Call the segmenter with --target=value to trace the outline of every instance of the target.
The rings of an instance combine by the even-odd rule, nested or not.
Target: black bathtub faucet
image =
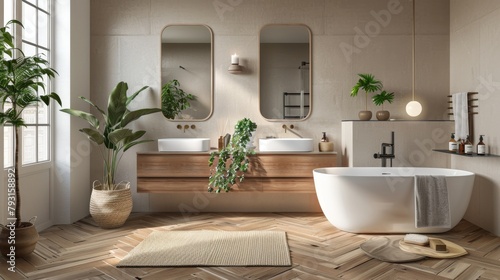
[[[391,160],[390,161],[390,167],[392,167],[392,161],[395,157],[394,152],[394,131],[392,131],[391,134],[391,143],[382,143],[381,146],[381,152],[379,153],[375,153],[374,156],[375,159],[380,158],[381,160],[381,166],[383,167],[387,167],[387,159]],[[391,153],[387,153],[387,150],[388,146],[391,150]]]

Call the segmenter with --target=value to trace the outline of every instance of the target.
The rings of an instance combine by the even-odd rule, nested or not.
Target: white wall
[[[403,108],[411,99],[411,2],[407,0],[338,0],[334,1],[314,0],[307,1],[295,0],[212,1],[200,0],[91,0],[91,97],[99,104],[105,104],[109,92],[121,80],[128,82],[132,92],[144,85],[150,85],[152,89],[130,107],[158,106],[160,87],[160,31],[167,24],[196,23],[209,25],[214,33],[215,105],[213,116],[207,121],[196,124],[197,128],[184,133],[174,128],[178,123],[167,121],[159,114],[140,119],[135,128],[148,129],[147,138],[206,136],[211,138],[213,147],[220,132],[231,132],[236,121],[246,116],[258,123],[257,138],[269,135],[295,137],[289,133],[285,134],[280,125],[293,122],[268,122],[259,114],[259,31],[264,25],[272,23],[299,23],[307,25],[312,31],[312,62],[313,105],[311,117],[304,121],[294,123],[299,133],[319,141],[324,130],[336,146],[340,148],[341,120],[356,119],[358,111],[364,109],[364,97],[350,98],[350,90],[357,80],[357,73],[372,73],[384,82],[385,89],[396,92],[395,102],[386,107],[396,119],[409,119]],[[417,98],[425,107],[419,119],[446,119],[446,96],[449,92],[449,1],[421,0],[417,6]],[[294,195],[268,196],[230,194],[231,206],[210,200],[202,211],[237,211],[241,209],[259,211],[272,209],[286,211],[317,211],[314,195]],[[161,208],[178,212],[181,203],[192,205],[196,195],[158,195],[134,194],[134,211],[154,211]],[[136,183],[136,151],[156,150],[156,144],[152,143],[135,148],[124,157],[118,178]],[[232,53],[237,53],[246,71],[238,76],[227,71]],[[101,178],[101,168],[98,155],[92,154],[91,180]],[[376,111],[376,107],[370,104],[369,109]],[[226,120],[230,126],[223,130]]]
[[[479,134],[485,134],[485,142],[491,153],[500,155],[500,134],[499,125],[500,112],[498,107],[500,103],[500,54],[500,1],[452,0],[451,4],[450,33],[450,86],[451,92],[469,91],[479,91],[479,114],[474,116],[474,143],[478,143]],[[500,236],[500,177],[498,172],[500,165],[500,157],[480,158],[469,158],[457,156],[451,156],[452,167],[467,170],[476,173],[475,184],[472,199],[466,214],[466,219]]]
[[[71,223],[88,215],[91,186],[90,175],[90,145],[87,139],[78,129],[85,127],[86,123],[76,118],[71,117],[67,114],[57,111],[54,120],[55,133],[54,170],[52,189],[53,206],[52,211],[55,223]],[[82,96],[89,98],[90,76],[89,69],[90,55],[89,51],[90,43],[90,4],[89,0],[71,1],[62,1],[55,1],[55,17],[54,30],[56,55],[53,67],[59,72],[59,76],[55,79],[55,85],[54,89],[61,97],[64,108],[73,108],[88,111],[89,106],[77,97]]]

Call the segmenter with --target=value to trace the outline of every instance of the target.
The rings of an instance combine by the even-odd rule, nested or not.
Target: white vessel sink
[[[158,139],[158,150],[160,151],[179,152],[183,152],[187,151],[192,152],[204,152],[209,151],[210,147],[210,138],[164,138],[162,139]]]
[[[313,151],[313,138],[259,138],[259,151],[264,152],[309,152]]]

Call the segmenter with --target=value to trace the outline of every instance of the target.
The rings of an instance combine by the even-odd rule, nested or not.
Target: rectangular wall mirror
[[[312,89],[311,84],[311,34],[310,30],[307,26],[299,24],[274,24],[264,26],[260,32],[260,111],[262,116],[268,120],[276,120],[291,119],[302,120],[307,118],[311,112]]]
[[[210,28],[205,25],[168,25],[161,31],[161,87],[173,80],[177,80],[180,84],[180,88],[185,92],[195,96],[195,100],[190,101],[191,106],[180,113],[173,121],[201,121],[206,120],[212,115],[213,109],[213,34]]]

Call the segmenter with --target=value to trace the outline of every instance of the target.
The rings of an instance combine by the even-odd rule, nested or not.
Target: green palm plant
[[[98,146],[104,163],[104,171],[102,185],[102,190],[116,190],[120,184],[116,184],[115,179],[116,170],[124,153],[132,147],[139,144],[153,140],[138,140],[147,132],[143,130],[134,131],[126,126],[143,116],[157,112],[161,112],[161,108],[148,108],[129,111],[127,107],[140,93],[149,87],[145,86],[130,96],[127,96],[128,85],[124,82],[119,82],[109,96],[106,112],[85,97],[79,97],[89,104],[99,112],[101,116],[99,118],[90,113],[72,109],[61,109],[61,111],[85,120],[90,124],[90,128],[84,128],[80,129],[92,142]]]
[[[44,95],[39,95],[40,92],[46,92],[45,81],[54,78],[57,73],[55,70],[49,67],[49,62],[40,55],[27,56],[19,49],[15,48],[12,34],[8,30],[10,25],[18,24],[22,28],[22,23],[15,20],[10,20],[4,27],[0,28],[0,100],[3,112],[0,112],[0,124],[13,126],[14,132],[14,182],[16,199],[15,208],[16,227],[21,227],[21,201],[19,183],[19,139],[21,127],[26,126],[23,116],[24,109],[36,107],[42,102],[48,106],[51,98],[61,105],[61,101],[58,95],[54,92]],[[12,182],[9,178],[9,183]]]
[[[351,91],[351,96],[353,97],[357,96],[358,93],[360,89],[364,91],[365,91],[366,98],[365,103],[365,109],[367,112],[368,97],[368,93],[377,91],[382,89],[383,85],[381,81],[375,79],[374,75],[370,74],[358,74],[359,78],[360,77],[358,81],[354,86]]]
[[[382,110],[384,110],[384,104],[385,102],[392,103],[394,99],[394,94],[393,92],[389,93],[388,92],[384,90],[378,94],[374,95],[372,98],[373,103],[377,106],[382,106]]]

